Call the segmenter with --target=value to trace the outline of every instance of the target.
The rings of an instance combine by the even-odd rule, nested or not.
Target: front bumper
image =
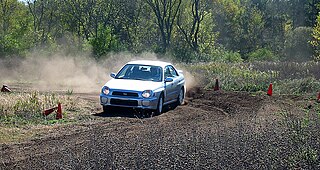
[[[151,109],[153,110],[157,109],[158,99],[156,94],[155,96],[148,98],[143,98],[139,92],[139,96],[135,97],[131,96],[126,96],[110,95],[113,93],[111,92],[107,95],[106,95],[103,93],[100,94],[100,101],[101,105],[106,106],[128,107],[133,108],[147,109]]]

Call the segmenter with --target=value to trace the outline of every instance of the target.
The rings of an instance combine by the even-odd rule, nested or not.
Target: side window
[[[166,66],[165,69],[164,74],[165,78],[169,77],[173,77],[173,75],[171,73],[169,66]]]
[[[178,74],[175,69],[171,66],[169,66],[169,67],[172,77],[177,77],[178,75]]]
[[[169,65],[170,66],[166,66],[165,68],[165,72],[164,75],[165,73],[165,78],[170,77],[177,77],[178,75],[177,71],[171,66]]]

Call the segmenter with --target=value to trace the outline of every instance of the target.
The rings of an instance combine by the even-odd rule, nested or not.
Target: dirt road
[[[264,95],[254,95],[242,92],[214,92],[196,88],[189,92],[187,104],[168,111],[159,116],[143,119],[134,118],[131,111],[122,110],[114,114],[103,114],[97,103],[97,113],[92,115],[93,120],[83,124],[76,124],[56,127],[46,135],[21,143],[0,145],[0,169],[263,169],[288,168],[290,164],[285,159],[291,152],[284,130],[278,122],[281,118],[274,113],[280,110],[282,106],[286,106],[281,97],[271,97]],[[98,98],[94,95],[76,94],[90,100],[98,102]]]

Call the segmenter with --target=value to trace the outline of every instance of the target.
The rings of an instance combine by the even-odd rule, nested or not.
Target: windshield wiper
[[[134,78],[134,80],[145,80],[147,79],[141,78]]]

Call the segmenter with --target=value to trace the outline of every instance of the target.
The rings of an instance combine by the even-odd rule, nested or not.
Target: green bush
[[[286,61],[308,61],[313,60],[313,49],[311,44],[310,43],[312,39],[312,28],[306,27],[299,27],[289,32],[286,36],[285,47],[284,51],[286,55],[285,58]]]
[[[217,49],[212,55],[212,57],[211,61],[225,62],[236,63],[243,62],[243,59],[241,58],[241,54],[237,52],[227,51],[223,49]]]
[[[92,50],[95,57],[95,58],[99,58],[104,55],[105,55],[110,52],[116,52],[121,51],[122,46],[121,45],[117,37],[118,36],[112,35],[112,31],[111,28],[107,27],[107,28],[102,27],[102,25],[99,25],[98,31],[98,35],[95,37],[91,38],[89,43],[92,45]]]
[[[235,63],[239,63],[243,62],[243,60],[240,53],[236,52],[228,51],[223,48],[217,48],[213,50],[209,53],[211,54],[205,53],[198,53],[189,48],[190,47],[184,46],[182,43],[178,45],[180,46],[174,46],[171,50],[172,56],[173,54],[174,59],[187,63],[202,62],[218,62]]]
[[[251,61],[274,61],[278,60],[278,57],[275,55],[274,54],[271,50],[264,48],[260,48],[262,49],[259,49],[248,54],[248,60]]]

